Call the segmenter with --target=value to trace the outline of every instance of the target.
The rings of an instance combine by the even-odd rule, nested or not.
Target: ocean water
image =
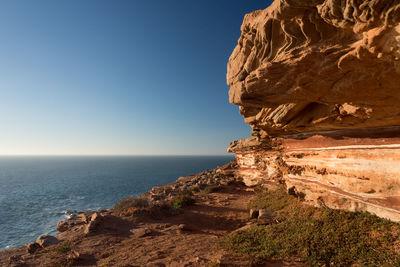
[[[116,202],[125,197],[139,195],[158,185],[173,182],[180,176],[185,176],[223,165],[233,160],[233,156],[133,156],[63,157],[0,157],[0,250],[20,246],[26,243],[34,241],[39,235],[46,234],[54,235],[58,233],[56,227],[58,221],[66,219],[66,211],[78,211],[104,209],[113,207]]]

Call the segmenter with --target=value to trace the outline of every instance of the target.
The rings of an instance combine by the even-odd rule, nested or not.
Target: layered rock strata
[[[308,203],[358,211],[368,211],[400,222],[400,20],[400,3],[396,1],[376,0],[350,0],[346,1],[326,0],[275,0],[268,9],[256,11],[245,16],[241,29],[242,34],[228,64],[227,80],[230,87],[230,102],[237,105],[246,122],[252,127],[252,135],[249,139],[232,142],[228,151],[235,152],[239,167],[238,174],[249,185],[274,179],[287,184],[291,191],[303,196]]]

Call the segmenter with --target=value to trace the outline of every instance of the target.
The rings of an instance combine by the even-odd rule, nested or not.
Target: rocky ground
[[[0,252],[0,266],[134,266],[248,266],[249,260],[225,252],[218,244],[220,238],[235,230],[248,224],[249,218],[247,204],[254,196],[253,189],[246,187],[234,178],[235,163],[231,163],[222,167],[186,177],[180,177],[175,183],[156,187],[144,194],[143,198],[149,199],[152,204],[160,203],[184,192],[192,192],[195,203],[173,214],[163,214],[156,216],[147,213],[133,212],[117,215],[114,210],[106,210],[81,213],[73,216],[68,220],[59,223],[57,228],[61,233],[55,237],[42,236],[35,242],[22,247]],[[285,263],[274,263],[281,267]]]

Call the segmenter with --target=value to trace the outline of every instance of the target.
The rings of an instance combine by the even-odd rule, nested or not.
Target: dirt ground
[[[83,227],[76,227],[57,236],[59,240],[68,241],[70,245],[67,251],[56,251],[57,245],[41,249],[32,254],[28,253],[26,247],[0,252],[0,260],[1,266],[250,266],[250,260],[227,253],[218,246],[218,240],[224,236],[248,223],[248,216],[247,204],[254,196],[253,190],[244,186],[231,185],[225,187],[222,191],[213,193],[195,193],[196,203],[192,206],[185,208],[181,214],[170,216],[165,216],[156,219],[149,216],[142,215],[122,217],[111,216],[103,225],[103,230],[98,233],[84,236]],[[289,266],[289,264],[278,263],[269,263],[265,266]]]

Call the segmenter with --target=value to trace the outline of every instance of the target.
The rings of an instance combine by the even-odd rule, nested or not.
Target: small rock
[[[79,260],[81,256],[82,255],[78,252],[74,250],[73,250],[68,254],[67,258],[73,260]]]
[[[75,263],[84,261],[91,260],[91,255],[87,254],[83,254],[75,250],[73,250],[68,254],[67,258],[70,262]]]
[[[89,224],[87,224],[84,230],[84,234],[87,235],[91,234],[91,233],[95,232],[97,225],[94,221],[90,221]]]
[[[97,222],[101,221],[103,216],[99,213],[97,212],[96,212],[92,214],[90,221],[95,222],[95,221]]]
[[[144,237],[149,235],[153,232],[152,231],[151,229],[143,228],[139,228],[137,229],[132,229],[131,231],[134,235],[136,237]]]
[[[19,255],[15,255],[13,256],[12,256],[8,258],[8,262],[11,263],[17,262],[21,260],[21,256]]]
[[[104,215],[105,214],[111,214],[112,213],[112,209],[108,208],[110,209],[104,209],[98,210],[100,213]],[[83,214],[81,213],[80,213],[78,214]]]
[[[163,197],[159,195],[153,195],[150,197],[151,201],[157,201],[163,199]]]
[[[186,224],[179,224],[178,226],[178,230],[183,231],[190,231],[193,229],[189,228]]]
[[[296,188],[293,186],[289,188],[288,187],[287,191],[289,195],[296,196]]]
[[[250,214],[250,219],[255,219],[259,217],[259,210],[255,209],[250,209],[249,216]]]
[[[259,215],[257,221],[258,224],[271,224],[275,222],[275,219],[276,213],[270,210],[264,209],[260,209],[259,211]]]
[[[64,221],[59,221],[57,225],[56,230],[60,232],[64,232],[68,230],[70,227],[70,223],[69,225],[68,220]]]
[[[96,213],[93,213],[88,224],[86,226],[84,230],[84,234],[87,235],[92,233],[96,231],[99,224],[103,221],[104,217],[98,212],[94,212]]]
[[[156,226],[155,228],[159,230],[163,230],[171,227],[172,225],[169,223],[164,223],[166,224],[161,224]]]
[[[26,245],[27,251],[28,253],[32,254],[36,252],[40,247],[41,249],[41,247],[38,243],[34,242],[33,243],[29,243]]]
[[[77,218],[83,222],[84,224],[85,222],[85,224],[89,222],[89,218],[88,217],[85,213],[80,213],[82,214],[78,214],[77,217]]]
[[[56,245],[56,244],[60,243],[60,239],[59,241],[56,237],[48,235],[42,235],[37,238],[36,243],[40,246],[44,248],[52,245]]]
[[[63,221],[59,221],[56,228],[59,232],[63,232],[67,231],[76,226],[86,224],[89,222],[89,217],[91,213],[81,213],[77,215],[72,215],[71,218],[68,219]]]

